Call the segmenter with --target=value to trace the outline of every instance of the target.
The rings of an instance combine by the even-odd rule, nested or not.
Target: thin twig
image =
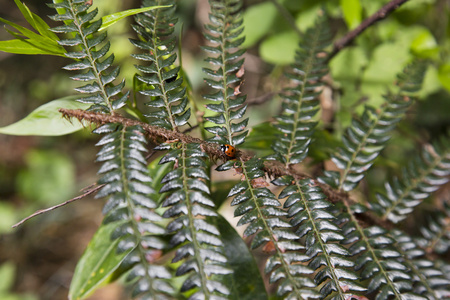
[[[387,17],[391,13],[398,8],[403,4],[410,0],[392,0],[372,15],[364,20],[360,25],[353,30],[349,32],[343,37],[334,43],[333,49],[328,56],[328,61],[333,57],[340,51],[347,46],[358,36],[369,27],[375,23]]]
[[[12,226],[12,228],[15,228],[19,226],[28,220],[34,217],[47,212],[51,211],[75,201],[83,198],[97,191],[105,185],[100,185],[86,191],[86,192],[81,195],[78,196],[59,204],[45,209],[39,210],[27,217],[23,219],[19,222]]]

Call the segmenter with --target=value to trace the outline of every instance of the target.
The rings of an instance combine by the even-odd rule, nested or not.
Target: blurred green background
[[[97,164],[93,163],[97,149],[93,147],[98,139],[87,129],[67,136],[57,137],[40,137],[0,135],[0,300],[66,299],[71,277],[77,261],[101,221],[102,201],[88,197],[52,212],[37,217],[12,230],[11,225],[37,210],[60,203],[80,194],[80,190],[96,182]],[[384,151],[390,159],[381,157],[367,180],[375,185],[380,185],[390,171],[395,173],[417,146],[448,130],[450,123],[450,24],[450,0],[411,0],[387,19],[370,28],[355,41],[351,47],[341,52],[331,61],[330,88],[329,100],[332,104],[331,115],[322,117],[321,126],[332,128],[332,139],[338,139],[354,114],[362,111],[364,104],[379,105],[382,99],[381,94],[391,87],[397,73],[415,56],[431,60],[421,97]],[[277,91],[283,82],[282,68],[293,61],[299,39],[295,31],[270,1],[244,0],[246,10],[244,17],[247,53],[245,67],[246,73],[243,91],[251,102]],[[51,100],[74,94],[73,88],[78,85],[69,79],[70,74],[60,69],[71,61],[60,57],[16,55],[0,52],[0,128],[21,119],[37,107]],[[292,16],[299,29],[303,30],[312,24],[319,8],[325,7],[330,14],[332,30],[340,37],[389,1],[361,0],[320,1],[314,0],[286,0],[279,1]],[[178,9],[179,18],[178,31],[183,30],[181,43],[184,69],[194,89],[194,97],[198,99],[203,90],[201,67],[205,65],[199,46],[204,44],[201,24],[207,22],[208,5],[206,0],[181,0]],[[127,86],[131,86],[135,62],[129,55],[135,51],[127,39],[134,36],[129,25],[133,18],[129,18],[108,29],[116,64],[121,64],[121,76],[127,79]],[[250,108],[250,126],[258,125],[244,147],[264,153],[270,150],[267,135],[270,130],[266,123],[277,110],[279,103],[276,99]],[[139,6],[139,1],[94,0],[94,5],[99,6],[101,15]],[[13,0],[0,0],[0,17],[27,27]],[[44,17],[56,13],[41,0],[23,1],[34,12],[41,16],[52,26],[58,25]],[[122,299],[121,287],[114,285],[95,293],[91,299]],[[330,137],[316,136],[317,147],[320,151],[329,144]],[[0,32],[0,41],[12,38],[3,28]],[[319,159],[326,159],[326,153],[317,153],[312,147],[311,153]]]

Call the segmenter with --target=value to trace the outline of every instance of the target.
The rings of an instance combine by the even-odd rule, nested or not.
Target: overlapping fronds
[[[424,239],[420,239],[420,245],[425,249],[430,252],[432,251],[438,253],[442,254],[447,252],[450,248],[450,204],[444,203],[442,211],[429,215],[428,214],[427,223],[425,226],[421,226],[420,230]]]
[[[290,85],[284,89],[281,95],[283,100],[282,107],[282,114],[275,119],[279,122],[274,125],[282,134],[278,135],[272,147],[276,153],[275,159],[282,161],[285,165],[299,163],[307,156],[309,144],[317,122],[312,120],[318,111],[320,102],[319,97],[322,91],[323,83],[319,82],[321,78],[328,73],[325,49],[331,44],[331,36],[328,24],[326,18],[322,17],[310,28],[305,33],[301,40],[299,49],[295,58],[295,62],[291,67],[291,71],[285,75],[290,79]]]
[[[399,88],[399,92],[395,94],[389,94],[384,97],[386,101],[380,108],[376,109],[367,105],[360,119],[353,119],[351,126],[347,129],[345,134],[342,139],[344,145],[332,156],[332,160],[338,168],[342,170],[342,174],[329,171],[325,173],[326,177],[321,178],[322,181],[334,187],[345,191],[349,191],[355,188],[364,177],[366,171],[370,168],[390,137],[390,133],[401,119],[404,115],[405,111],[409,108],[413,100],[412,95],[420,90],[424,75],[426,66],[425,62],[417,61],[406,67],[403,73],[399,74],[397,84]]]
[[[404,168],[402,179],[394,178],[391,183],[386,183],[384,193],[377,194],[377,202],[372,204],[384,219],[388,219],[393,222],[396,223],[404,219],[413,211],[414,207],[421,203],[423,199],[427,198],[430,194],[449,181],[448,175],[450,175],[450,139],[446,138],[442,138],[438,142],[431,144],[425,146],[420,156],[416,156],[411,159],[407,168]]]
[[[140,91],[141,94],[151,97],[147,105],[151,107],[152,111],[146,116],[150,118],[150,123],[171,130],[178,131],[178,127],[185,125],[188,121],[190,117],[190,109],[186,109],[188,101],[186,97],[186,89],[182,87],[183,78],[178,78],[178,73],[181,67],[175,67],[174,63],[177,57],[175,52],[176,40],[173,34],[175,24],[177,20],[174,16],[175,6],[174,7],[175,0],[145,0],[143,6],[168,5],[172,5],[171,7],[158,9],[141,14],[136,17],[137,25],[132,26],[139,36],[139,40],[131,39],[132,44],[145,52],[132,56],[149,64],[144,66],[136,65],[137,69],[145,75],[136,77],[147,86]]]
[[[202,48],[211,54],[206,60],[214,66],[214,69],[204,68],[204,71],[210,78],[204,80],[215,91],[204,98],[218,103],[207,104],[206,108],[218,114],[214,116],[205,118],[209,121],[219,125],[206,128],[209,132],[215,134],[211,140],[223,144],[228,144],[237,145],[243,143],[246,135],[248,131],[244,131],[247,125],[248,119],[242,119],[246,111],[247,106],[243,104],[245,100],[245,96],[241,94],[240,90],[241,78],[243,75],[243,60],[241,57],[245,51],[241,49],[237,49],[245,39],[240,36],[243,30],[242,24],[243,22],[241,14],[242,0],[210,0],[211,11],[209,18],[211,23],[205,26],[207,31],[204,36],[212,44]]]
[[[279,282],[277,294],[288,299],[302,299],[317,298],[321,296],[312,289],[317,285],[307,276],[313,273],[313,270],[302,263],[310,259],[307,255],[302,254],[304,247],[297,243],[298,236],[290,231],[291,225],[283,219],[287,214],[281,207],[280,203],[272,192],[266,186],[261,160],[255,158],[245,162],[227,162],[219,167],[220,172],[235,166],[242,174],[242,180],[231,189],[228,196],[234,198],[230,204],[236,207],[234,215],[239,218],[238,226],[248,224],[243,236],[254,236],[250,247],[254,249],[264,245],[263,250],[272,254],[265,265],[265,272],[270,274],[270,283]]]
[[[397,247],[402,254],[402,257],[405,261],[405,265],[409,267],[413,282],[413,289],[416,293],[426,297],[426,298],[435,300],[450,297],[450,291],[447,289],[450,285],[450,280],[445,277],[441,270],[436,267],[433,262],[425,257],[425,251],[421,249],[417,243],[406,234],[398,230],[393,230],[391,233],[393,237],[396,241]]]
[[[173,293],[173,289],[164,279],[172,278],[170,272],[163,266],[154,265],[149,258],[165,248],[165,244],[158,236],[165,234],[165,229],[157,224],[163,218],[154,211],[157,206],[153,198],[158,196],[150,186],[151,181],[143,154],[147,151],[145,147],[146,141],[142,128],[138,126],[126,127],[119,124],[106,124],[95,130],[96,133],[107,134],[96,144],[103,147],[97,155],[97,161],[104,162],[99,171],[102,176],[98,183],[104,185],[97,194],[96,198],[109,197],[104,209],[105,218],[104,223],[118,222],[118,226],[113,233],[111,239],[121,239],[117,251],[121,252],[133,248],[132,252],[126,257],[124,264],[132,267],[127,279],[134,284],[132,292],[133,297],[156,297],[165,298],[166,294]]]
[[[69,51],[64,55],[77,61],[66,66],[63,69],[85,72],[71,77],[74,80],[88,83],[75,89],[79,92],[88,95],[78,99],[80,102],[93,104],[89,110],[110,113],[124,106],[128,98],[129,93],[121,94],[125,83],[124,81],[116,85],[113,83],[119,75],[119,67],[109,68],[113,65],[114,58],[113,54],[107,56],[110,46],[109,40],[105,42],[106,38],[106,32],[97,33],[102,24],[102,19],[94,21],[99,9],[89,10],[90,6],[87,1],[79,0],[63,0],[59,3],[49,4],[53,8],[66,11],[50,17],[57,21],[64,21],[66,24],[52,29],[53,32],[66,34],[70,36],[57,42],[64,47],[75,47],[73,51]]]
[[[344,239],[340,227],[335,224],[337,220],[329,211],[333,205],[327,201],[325,196],[314,181],[307,179],[296,182],[292,177],[288,176],[287,177],[276,179],[273,184],[280,185],[288,185],[280,194],[279,198],[287,198],[284,207],[288,209],[288,216],[291,221],[291,225],[296,228],[297,235],[301,238],[305,238],[306,248],[306,254],[310,261],[308,265],[311,269],[317,272],[314,278],[317,285],[322,285],[320,291],[323,297],[330,295],[334,299],[345,299],[350,295],[354,295],[367,289],[354,282],[358,279],[358,275],[353,272],[352,268],[354,264],[347,249],[338,243]]]
[[[175,218],[167,227],[169,232],[174,234],[170,242],[172,247],[178,247],[173,262],[177,262],[183,259],[186,259],[177,270],[176,275],[179,276],[189,274],[181,288],[181,292],[189,291],[195,289],[189,299],[222,299],[230,293],[229,289],[219,279],[231,272],[226,266],[227,260],[223,253],[223,244],[219,237],[219,232],[215,225],[208,223],[205,217],[218,216],[214,209],[214,204],[210,198],[208,185],[209,177],[206,171],[207,165],[205,159],[206,155],[202,152],[198,144],[181,144],[171,149],[171,145],[162,145],[159,149],[171,150],[161,159],[160,164],[174,162],[174,169],[165,175],[161,182],[164,184],[159,193],[168,193],[162,205],[168,207],[163,216],[167,218]]]
[[[397,299],[406,299],[409,297],[415,297],[422,298],[412,293],[412,278],[410,274],[409,269],[403,262],[402,254],[395,247],[395,241],[386,230],[378,226],[372,226],[364,228],[359,223],[355,216],[356,213],[364,213],[367,209],[359,204],[342,206],[342,212],[337,215],[338,222],[342,227],[342,231],[345,239],[342,243],[352,245],[347,249],[353,257],[355,271],[359,271],[360,277],[363,281],[368,281],[367,288],[368,295],[376,295],[375,299],[380,300],[393,298]]]

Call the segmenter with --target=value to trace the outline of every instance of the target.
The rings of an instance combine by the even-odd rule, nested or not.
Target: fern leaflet
[[[181,87],[183,82],[182,78],[177,78],[180,67],[174,67],[174,63],[177,57],[175,51],[176,42],[173,36],[174,27],[176,20],[174,17],[175,6],[154,10],[147,12],[136,17],[136,21],[139,25],[133,25],[134,29],[140,37],[140,40],[131,39],[132,44],[146,52],[133,55],[134,58],[144,61],[149,62],[149,66],[143,66],[137,65],[136,68],[145,75],[136,77],[142,82],[148,86],[139,92],[150,97],[151,101],[146,104],[154,110],[147,115],[151,120],[151,124],[175,131],[178,131],[178,127],[185,125],[190,117],[190,109],[186,109],[188,102],[186,96],[186,89]],[[149,6],[173,4],[174,0],[145,0],[144,5]]]
[[[146,152],[144,132],[141,127],[137,126],[128,127],[111,123],[97,128],[95,133],[107,134],[96,144],[103,147],[97,155],[97,161],[104,162],[98,173],[103,175],[97,183],[105,185],[97,193],[96,198],[108,197],[108,201],[105,206],[103,211],[105,215],[104,223],[118,222],[118,226],[112,234],[112,239],[121,238],[117,251],[124,251],[129,248],[135,248],[124,260],[124,265],[131,269],[126,281],[132,282],[134,286],[132,292],[133,297],[157,297],[164,299],[168,294],[172,294],[175,290],[164,280],[171,278],[171,274],[165,267],[152,264],[150,258],[153,254],[161,251],[165,248],[165,244],[159,236],[165,233],[165,229],[157,224],[163,218],[154,211],[157,205],[153,198],[158,196],[150,186],[151,181],[146,165],[146,161],[142,153]]]
[[[366,172],[372,165],[375,159],[384,147],[389,138],[389,134],[401,119],[406,111],[412,103],[411,95],[420,89],[425,71],[426,64],[420,61],[407,66],[402,74],[398,75],[398,85],[400,89],[397,95],[389,94],[385,96],[386,101],[381,108],[377,109],[367,106],[361,118],[352,120],[352,124],[347,130],[342,140],[344,145],[332,156],[332,160],[339,169],[343,170],[342,174],[326,170],[325,175],[319,180],[344,191],[349,191],[355,188],[364,177]]]
[[[385,183],[385,193],[381,194],[377,194],[377,203],[373,204],[382,217],[396,223],[406,218],[407,215],[413,211],[414,207],[419,204],[433,192],[437,190],[440,186],[448,182],[448,175],[450,175],[450,139],[441,139],[440,142],[430,145],[425,146],[421,157],[416,157],[410,161],[410,165],[404,169],[402,180],[396,178],[390,183]]]
[[[165,175],[161,182],[164,184],[159,193],[169,193],[162,204],[163,207],[169,207],[162,216],[175,219],[167,226],[169,232],[174,233],[170,242],[172,247],[178,247],[173,262],[185,259],[184,263],[177,269],[176,276],[190,274],[182,285],[181,292],[189,291],[196,288],[195,293],[191,295],[189,299],[221,299],[230,293],[229,289],[220,282],[221,275],[225,275],[231,272],[226,266],[227,259],[224,254],[223,244],[219,237],[219,230],[204,218],[218,216],[214,209],[214,204],[209,196],[209,189],[206,183],[210,180],[206,172],[206,163],[204,159],[206,155],[202,152],[198,144],[182,144],[172,149],[161,159],[160,164],[174,162],[174,169]],[[158,149],[170,149],[171,145],[161,145]]]
[[[204,68],[204,72],[211,78],[204,80],[207,84],[218,92],[205,96],[205,99],[219,103],[208,104],[206,108],[218,114],[215,116],[205,118],[209,121],[220,126],[207,127],[206,129],[215,135],[211,140],[222,144],[238,145],[244,142],[247,131],[244,131],[247,125],[248,119],[240,120],[246,112],[246,105],[242,106],[245,100],[245,96],[240,95],[240,84],[243,71],[243,59],[239,58],[244,54],[244,50],[235,50],[244,42],[244,37],[239,37],[243,30],[242,23],[243,23],[240,11],[242,6],[242,0],[210,0],[211,11],[209,19],[211,23],[205,26],[208,32],[204,34],[206,39],[213,45],[203,47],[203,49],[213,55],[208,57],[206,61],[218,67],[214,69]],[[234,120],[239,120],[238,122],[233,124]]]
[[[88,110],[110,113],[124,106],[128,98],[129,93],[121,94],[125,84],[124,80],[116,86],[113,82],[119,74],[119,67],[111,69],[114,59],[114,55],[112,54],[106,57],[110,47],[109,41],[103,43],[106,38],[106,33],[96,34],[102,24],[102,20],[93,21],[98,12],[98,8],[88,12],[90,7],[86,1],[72,0],[63,0],[59,3],[49,4],[49,6],[58,9],[64,9],[66,13],[50,16],[54,21],[63,21],[67,24],[52,29],[53,32],[60,33],[72,34],[72,38],[63,39],[57,42],[61,45],[67,47],[78,47],[79,51],[69,52],[65,54],[68,57],[76,60],[76,62],[65,66],[64,69],[86,71],[84,73],[70,77],[76,81],[91,82],[83,86],[76,88],[77,92],[90,95],[77,99],[77,101],[93,104]]]
[[[287,165],[299,163],[306,157],[313,132],[318,122],[310,121],[316,114],[319,109],[319,97],[321,93],[322,84],[319,80],[329,72],[326,63],[326,55],[324,49],[329,46],[331,37],[326,19],[322,17],[315,25],[307,30],[303,36],[300,49],[297,52],[295,64],[291,66],[292,72],[285,75],[292,80],[288,88],[285,88],[282,94],[283,101],[282,108],[282,114],[276,118],[278,124],[274,125],[282,134],[278,136],[272,147],[277,154],[274,158],[282,162]]]

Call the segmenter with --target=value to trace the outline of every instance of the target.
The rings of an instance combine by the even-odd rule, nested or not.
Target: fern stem
[[[224,102],[224,106],[225,114],[224,112],[225,124],[228,135],[228,140],[231,145],[232,143],[232,135],[231,124],[229,108],[228,97],[227,75],[226,68],[226,56],[225,58],[226,52],[222,50],[221,55],[222,62],[223,76],[223,80]],[[225,48],[227,27],[227,23],[222,27],[221,40],[221,47]],[[227,20],[227,17],[225,17],[224,20]],[[228,9],[227,12],[228,14]]]
[[[112,114],[114,115],[114,111],[112,106],[109,100],[105,87],[102,82],[100,77],[100,73],[97,68],[95,62],[94,58],[93,58],[88,45],[87,38],[83,33],[81,26],[81,24],[79,24],[75,9],[73,5],[73,1],[69,1],[70,5],[70,11],[73,17],[73,22],[76,26],[79,36],[81,37],[84,49],[85,50],[92,69],[96,79],[95,80],[97,84],[101,90],[102,98]]]

